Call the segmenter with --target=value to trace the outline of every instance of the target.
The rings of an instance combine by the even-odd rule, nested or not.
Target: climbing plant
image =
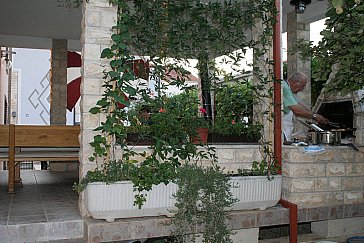
[[[110,0],[110,3],[117,7],[117,24],[112,27],[112,44],[102,51],[101,57],[110,60],[108,69],[104,71],[103,96],[90,111],[93,114],[103,114],[104,119],[95,131],[101,132],[93,138],[91,145],[95,150],[90,160],[99,164],[96,170],[89,172],[79,185],[79,189],[84,188],[91,181],[101,181],[111,182],[126,179],[131,180],[138,194],[135,203],[140,206],[146,201],[142,191],[151,189],[153,185],[175,181],[182,164],[187,161],[192,162],[208,160],[215,164],[217,160],[213,148],[208,145],[194,144],[191,139],[195,134],[196,123],[186,121],[185,114],[171,109],[181,106],[171,104],[168,95],[168,86],[173,85],[188,93],[189,88],[186,84],[187,77],[190,73],[185,66],[191,65],[190,59],[196,59],[201,62],[195,66],[204,76],[203,85],[213,91],[215,83],[220,81],[222,73],[215,60],[217,56],[226,55],[221,64],[228,65],[231,71],[223,73],[223,81],[232,82],[236,76],[243,76],[247,72],[240,66],[248,48],[252,49],[256,60],[265,68],[264,72],[255,67],[253,74],[256,81],[252,83],[247,79],[241,78],[240,82],[249,86],[256,103],[267,101],[270,108],[269,99],[273,93],[269,85],[272,81],[272,61],[261,56],[267,56],[271,43],[276,11],[273,0],[222,1],[212,1],[186,0],[182,1],[168,0],[136,0],[132,1],[120,0]],[[134,100],[141,100],[155,108],[151,115],[149,125],[152,132],[153,144],[148,147],[148,152],[138,152],[128,145],[126,140],[129,121],[127,111],[131,107]],[[217,174],[222,175],[222,170],[215,165],[210,174],[215,176],[209,181],[205,196],[214,195],[214,178],[223,190],[218,191],[220,201],[212,202],[206,199],[206,203],[217,206],[214,215],[204,214],[204,219],[218,219],[220,225],[224,223],[221,217],[214,216],[223,215],[224,208],[233,202],[228,191],[227,181]],[[143,60],[152,70],[148,73],[157,84],[154,92],[143,85],[131,63],[137,58]],[[274,160],[269,147],[270,143],[262,133],[261,143],[265,157],[264,161],[269,169]],[[115,140],[124,152],[119,158],[115,156]],[[219,235],[219,242],[230,242],[229,238]],[[252,31],[257,23],[262,26],[261,32]],[[213,238],[215,229],[211,228],[209,236]],[[259,110],[258,113],[267,114],[269,110]],[[224,228],[222,235],[230,232]],[[217,242],[208,237],[207,242]],[[175,72],[174,77],[169,74]]]
[[[363,51],[364,53],[364,6],[362,0],[332,0],[330,7],[326,13],[327,20],[325,21],[326,27],[321,33],[323,37],[321,41],[315,46],[310,43],[301,46],[301,50],[304,57],[312,57],[315,61],[315,65],[312,71],[312,77],[315,81],[320,82],[326,81],[332,70],[333,65],[337,64],[338,70],[335,76],[327,86],[327,91],[337,92],[338,90],[345,93],[361,89],[364,85],[363,74],[364,76],[364,70],[361,66],[364,60]]]

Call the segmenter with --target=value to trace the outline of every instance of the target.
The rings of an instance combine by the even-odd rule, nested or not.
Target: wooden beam
[[[8,144],[9,148],[9,152],[8,171],[8,193],[15,193],[14,189],[15,185],[15,126],[16,125],[12,124],[10,125],[9,126],[9,142]]]

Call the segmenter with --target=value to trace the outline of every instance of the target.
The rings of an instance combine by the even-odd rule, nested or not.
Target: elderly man
[[[328,119],[318,114],[311,111],[304,106],[298,99],[295,95],[299,92],[304,90],[307,83],[307,78],[304,74],[300,73],[294,73],[288,80],[283,82],[283,110],[284,114],[283,119],[283,131],[285,136],[285,140],[290,141],[292,140],[293,124],[293,114],[297,116],[309,119],[313,119],[319,123],[327,123]]]

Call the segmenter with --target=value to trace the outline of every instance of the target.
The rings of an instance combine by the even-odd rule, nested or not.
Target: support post
[[[282,206],[289,209],[289,224],[290,232],[289,239],[289,243],[297,243],[298,227],[298,214],[297,205],[293,203],[287,201],[283,199],[282,198],[279,202]]]
[[[202,97],[203,107],[206,111],[205,115],[204,113],[205,119],[209,122],[211,122],[213,117],[212,113],[211,92],[210,94],[211,86],[211,81],[209,77],[208,55],[209,54],[205,53],[204,53],[199,57],[198,62],[199,60],[198,66],[200,74],[201,79],[201,83]]]
[[[8,193],[15,193],[15,189],[14,191],[15,185],[15,141],[15,126],[14,124],[10,124],[9,127],[9,151],[8,170]]]
[[[275,80],[274,85],[273,83],[274,89],[274,156],[281,169],[282,165],[282,116],[281,99],[282,93],[280,80],[282,79],[281,54],[281,0],[275,0],[275,5],[278,11],[276,18],[276,22],[274,26],[273,47],[274,72]]]

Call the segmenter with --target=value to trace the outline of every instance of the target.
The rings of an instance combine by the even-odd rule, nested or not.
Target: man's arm
[[[305,106],[300,103],[298,104],[289,106],[289,109],[297,116],[309,119],[313,119],[317,121],[319,123],[328,123],[329,121],[328,119],[319,114],[314,113],[306,108]]]

